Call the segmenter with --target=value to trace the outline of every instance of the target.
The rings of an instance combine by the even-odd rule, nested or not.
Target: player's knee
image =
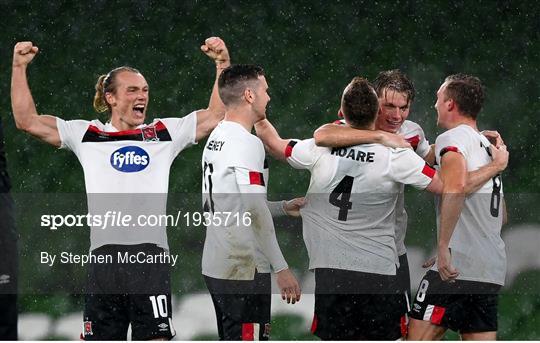
[[[445,328],[434,325],[427,321],[420,320],[411,318],[409,324],[407,340],[419,341],[430,340],[440,340],[443,336],[446,330]]]

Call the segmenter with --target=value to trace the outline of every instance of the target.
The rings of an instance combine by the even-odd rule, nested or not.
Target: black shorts
[[[411,296],[411,289],[410,274],[408,260],[406,252],[405,254],[399,256],[399,263],[400,265],[396,272],[397,276],[398,289],[403,293],[407,293],[409,300]]]
[[[17,294],[0,294],[0,341],[16,341],[18,338],[18,328],[17,321],[18,317],[17,304]]]
[[[488,332],[497,331],[497,317],[498,295],[501,286],[495,284],[471,281],[460,280],[450,283],[442,281],[438,272],[429,270],[421,282],[410,313],[411,318],[428,321],[434,324],[462,333]]]
[[[175,334],[172,322],[172,313],[170,283],[170,265],[166,263],[119,263],[113,258],[114,263],[89,264],[84,313],[83,336],[84,340],[127,340],[127,329],[131,323],[132,340],[146,340],[158,338],[171,339]],[[120,253],[136,254],[142,252],[148,255],[158,255],[165,250],[153,244],[140,244],[138,245],[108,245],[95,249],[92,253],[96,255],[116,255]]]
[[[311,330],[313,334],[324,340],[395,340],[401,338],[401,320],[402,312],[400,306],[396,306],[403,297],[397,290],[396,281],[396,276],[392,276],[359,272],[334,269],[315,269],[315,312]]]
[[[268,340],[271,328],[270,324],[271,302],[271,280],[270,273],[256,273],[253,281],[243,281],[218,279],[204,276],[205,281],[212,298],[215,309],[219,336],[220,340]]]
[[[408,328],[408,313],[410,310],[411,288],[410,275],[407,255],[406,253],[399,256],[399,261],[400,265],[396,272],[397,280],[397,285],[399,292],[401,295],[399,303],[397,305],[401,310],[402,315],[401,320],[401,332],[403,337],[406,337]]]

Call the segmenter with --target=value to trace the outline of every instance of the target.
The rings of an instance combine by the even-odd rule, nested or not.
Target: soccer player
[[[15,226],[14,209],[14,203],[10,193],[11,185],[10,179],[7,170],[7,165],[4,148],[4,140],[2,122],[0,118],[0,340],[8,340],[13,341],[17,340],[17,312],[17,286],[18,264],[17,241],[17,234]]]
[[[392,149],[379,144],[366,144],[340,148],[317,147],[313,139],[297,141],[281,139],[267,120],[256,125],[257,133],[268,148],[277,158],[285,158],[294,168],[310,170],[312,176],[306,199],[307,205],[301,210],[305,241],[309,256],[309,268],[315,271],[316,286],[315,293],[315,314],[312,330],[318,337],[328,340],[394,340],[401,337],[400,317],[403,311],[388,311],[402,296],[396,292],[396,276],[397,254],[395,244],[395,209],[402,183],[433,191],[440,191],[442,185],[434,170],[410,149]],[[358,130],[374,130],[379,105],[376,92],[366,79],[354,78],[344,91],[341,102],[341,109],[348,127]]]
[[[38,115],[28,84],[26,72],[28,65],[38,53],[38,48],[30,42],[18,42],[14,48],[11,91],[13,113],[17,128],[52,145],[73,151],[83,166],[89,211],[93,215],[120,209],[135,215],[140,213],[165,214],[170,166],[174,159],[181,151],[207,136],[224,115],[224,107],[217,93],[217,78],[223,69],[230,65],[228,50],[220,37],[207,38],[201,50],[216,62],[216,78],[208,109],[196,111],[182,118],[155,119],[150,125],[144,124],[149,101],[149,87],[143,75],[134,68],[126,67],[117,68],[100,77],[96,85],[94,107],[99,112],[109,112],[110,120],[104,124],[97,120],[65,120],[51,115]],[[166,263],[138,264],[107,264],[93,263],[88,267],[87,290],[85,297],[83,336],[84,340],[126,340],[128,327],[131,323],[133,340],[171,339],[175,334],[171,318],[170,265]],[[139,254],[169,256],[165,226],[132,228],[131,223],[127,226],[102,228],[91,224],[91,254],[98,256],[134,255]]]
[[[438,238],[437,263],[426,274],[419,286],[412,310],[408,338],[412,340],[433,340],[442,338],[447,329],[458,331],[464,340],[495,340],[497,328],[497,293],[504,284],[506,269],[505,245],[500,236],[501,228],[506,216],[501,177],[497,175],[483,185],[475,192],[465,196],[467,173],[489,164],[494,150],[487,139],[478,131],[477,117],[482,108],[484,100],[484,87],[477,77],[461,74],[448,76],[437,92],[436,108],[438,117],[438,126],[448,130],[436,138],[435,146],[436,161],[443,180],[443,194],[437,210]],[[506,151],[504,144],[499,150]]]
[[[227,213],[234,214],[221,222],[211,222],[207,229],[202,260],[202,271],[215,307],[219,336],[221,340],[268,340],[270,326],[270,271],[275,272],[283,299],[293,303],[300,299],[300,288],[296,279],[290,271],[277,242],[271,214],[266,202],[265,154],[262,142],[251,133],[254,123],[266,118],[266,106],[270,99],[267,92],[268,86],[262,68],[252,65],[234,65],[223,71],[219,79],[219,95],[226,107],[225,118],[210,135],[203,154],[203,201],[205,210],[215,217]]]
[[[373,83],[379,102],[379,110],[375,126],[381,132],[400,135],[409,143],[414,151],[428,163],[433,166],[435,159],[434,150],[426,138],[423,130],[420,125],[408,119],[415,94],[415,89],[411,80],[401,71],[395,69],[380,72]],[[402,319],[403,337],[406,333],[407,313],[410,309],[411,289],[409,267],[405,242],[408,216],[404,206],[404,186],[402,184],[396,206],[396,245],[399,258],[399,266],[397,272],[399,290],[406,295],[402,305],[404,315]],[[318,129],[314,134],[316,144],[320,146],[333,147],[344,147],[364,143],[375,142],[378,137],[376,132],[370,131],[355,130],[349,127],[327,124]],[[480,186],[505,169],[508,159],[508,155],[495,150],[493,161],[489,165],[470,173],[467,182],[466,192],[470,192]],[[485,133],[496,140],[500,138],[497,132],[489,131]],[[343,119],[335,123],[343,124]]]

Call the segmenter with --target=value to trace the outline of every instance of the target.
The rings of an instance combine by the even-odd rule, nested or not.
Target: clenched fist
[[[13,62],[13,67],[17,67],[24,66],[28,65],[33,59],[38,52],[39,51],[38,47],[33,45],[32,42],[19,42],[15,45],[14,49]]]
[[[214,60],[217,66],[221,68],[227,68],[230,64],[230,58],[228,50],[224,42],[221,38],[217,37],[210,37],[205,40],[205,44],[201,46],[201,50],[208,56]]]

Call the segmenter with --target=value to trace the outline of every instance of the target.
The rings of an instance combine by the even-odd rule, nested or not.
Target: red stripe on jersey
[[[244,341],[254,341],[254,323],[242,323],[242,336],[241,340]]]
[[[400,328],[402,337],[406,337],[408,333],[407,319],[406,315],[403,315],[400,319]]]
[[[418,135],[412,137],[406,138],[405,139],[413,148],[415,150],[417,149],[419,141],[420,141],[420,136]]]
[[[315,333],[317,329],[318,323],[318,319],[316,314],[314,314],[312,322],[311,328],[310,330],[312,334],[316,334]]]
[[[429,177],[429,178],[433,178],[436,172],[435,170],[426,163],[422,171],[422,175],[423,174]]]
[[[448,146],[442,149],[441,149],[440,153],[440,157],[441,157],[446,153],[450,151],[455,152],[459,152],[459,149],[457,147],[453,146]]]
[[[292,154],[293,147],[297,144],[297,142],[292,140],[287,144],[287,145],[284,152],[286,158],[289,158]]]
[[[444,307],[434,306],[430,321],[434,324],[436,325],[440,325],[443,318],[444,317],[445,309]]]
[[[108,132],[100,130],[99,128],[93,125],[88,126],[88,131],[94,132],[100,134],[111,136],[115,136],[136,135],[141,134],[143,130],[151,128],[155,128],[156,131],[166,130],[165,126],[160,120],[153,125],[149,125],[142,128],[131,130],[127,130],[115,132]]]
[[[249,172],[250,185],[258,185],[265,186],[263,173],[252,171]]]

